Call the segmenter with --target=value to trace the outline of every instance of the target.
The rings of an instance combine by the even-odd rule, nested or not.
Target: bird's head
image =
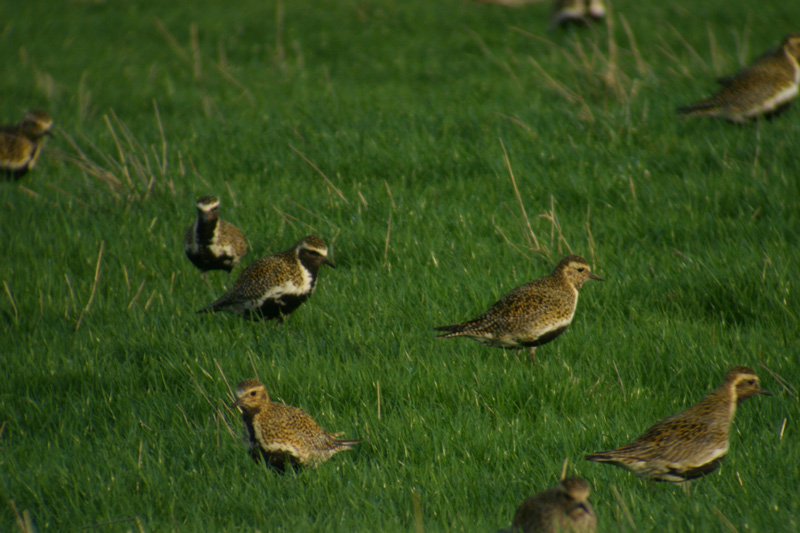
[[[571,285],[578,289],[589,279],[594,279],[600,281],[605,281],[591,271],[588,262],[583,258],[576,255],[570,255],[563,258],[559,263],[554,270],[554,274],[559,274],[565,277]]]
[[[196,207],[198,211],[198,215],[204,220],[210,220],[218,218],[220,201],[216,196],[201,196],[196,201]]]
[[[772,394],[760,387],[760,379],[752,370],[744,366],[736,366],[727,372],[725,378],[725,384],[735,392],[737,403],[740,404],[747,399],[757,394],[770,395]]]
[[[20,124],[21,131],[27,136],[35,138],[50,134],[53,123],[52,117],[44,111],[40,110],[31,110],[26,113]]]
[[[309,235],[300,240],[295,246],[297,256],[303,264],[318,268],[320,265],[325,264],[335,268],[335,264],[328,257],[328,247],[324,241],[319,237],[314,235]]]
[[[255,379],[246,379],[238,384],[236,388],[236,400],[231,407],[239,407],[246,412],[252,412],[260,410],[264,405],[269,403],[269,396],[263,384]]]

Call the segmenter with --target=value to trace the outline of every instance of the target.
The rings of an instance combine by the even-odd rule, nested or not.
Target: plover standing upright
[[[335,268],[334,264],[328,257],[328,247],[321,238],[311,235],[302,239],[286,250],[255,261],[241,272],[232,289],[217,300],[198,312],[207,312],[228,311],[251,319],[270,319],[277,318],[279,324],[300,305],[308,299],[315,289],[318,270],[323,263]]]
[[[517,287],[505,295],[480,316],[464,323],[437,327],[436,330],[445,331],[439,338],[466,336],[486,345],[510,349],[529,348],[529,358],[533,361],[535,348],[553,340],[566,330],[574,317],[580,288],[589,279],[604,280],[591,271],[586,260],[576,255],[568,255],[561,260],[550,275]]]
[[[800,33],[794,33],[785,37],[778,48],[763,55],[752,64],[733,75],[719,79],[721,87],[715,94],[697,103],[679,108],[678,113],[684,116],[708,116],[722,118],[735,123],[743,123],[759,117],[771,118],[778,115],[787,109],[798,95],[800,88]]]
[[[680,483],[703,476],[717,469],[729,450],[729,432],[737,406],[755,394],[771,395],[760,387],[758,376],[749,367],[737,366],[728,371],[721,385],[695,405],[677,414],[657,422],[631,443],[614,450],[595,453],[585,457],[590,461],[611,463],[624,468],[645,479]]]
[[[225,270],[229,273],[247,251],[247,244],[243,234],[237,227],[219,217],[219,198],[212,196],[201,196],[196,201],[197,217],[188,228],[184,237],[184,246],[186,255],[191,261],[203,274],[210,270]]]

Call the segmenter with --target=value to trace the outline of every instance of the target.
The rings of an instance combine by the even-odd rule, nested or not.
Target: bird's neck
[[[212,243],[216,234],[219,219],[218,216],[213,215],[204,217],[202,214],[198,215],[195,231],[196,239],[199,245],[207,245]]]
[[[702,399],[699,405],[709,405],[709,410],[721,403],[725,404],[727,407],[727,422],[729,423],[733,420],[737,406],[737,397],[735,388],[727,384],[723,384]]]
[[[320,262],[304,257],[304,254],[300,253],[297,257],[298,262],[299,262],[302,269],[306,271],[310,279],[311,286],[313,287],[315,284],[318,271],[320,267]]]

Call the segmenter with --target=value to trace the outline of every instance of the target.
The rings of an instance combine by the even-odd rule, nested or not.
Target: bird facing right
[[[50,134],[53,122],[49,114],[40,110],[28,111],[18,124],[0,126],[0,170],[8,178],[19,179],[35,166],[42,147],[44,137]]]
[[[629,470],[638,476],[647,479],[680,483],[703,476],[715,470],[727,454],[729,447],[729,432],[737,406],[755,394],[772,395],[760,387],[758,376],[749,367],[737,366],[727,372],[722,384],[698,403],[682,412],[659,421],[631,443],[614,450],[595,453],[585,457],[590,461],[611,463]]]
[[[294,244],[291,248],[271,255],[254,262],[241,272],[232,289],[197,313],[227,311],[251,319],[278,319],[279,324],[298,307],[309,298],[315,289],[318,270],[323,263],[335,268],[334,264],[328,257],[328,247],[322,239],[314,235],[309,235]]]
[[[303,466],[316,466],[340,451],[348,450],[361,440],[342,440],[337,438],[339,434],[328,433],[321,429],[314,419],[300,408],[272,402],[263,384],[255,379],[246,379],[238,384],[236,390],[237,400],[233,405],[241,409],[246,434],[249,444],[249,453],[257,464],[263,459],[268,465],[283,472],[287,463],[294,467]]]
[[[511,528],[504,530],[499,533],[555,533],[559,532],[588,533],[595,533],[597,529],[597,517],[589,500],[590,488],[587,482],[579,477],[568,477],[559,482],[556,486],[540,492],[526,499],[517,509],[514,516]]]
[[[713,95],[692,105],[681,107],[677,111],[684,116],[707,116],[723,118],[731,122],[742,123],[761,117],[770,118],[778,115],[787,109],[798,95],[800,88],[800,32],[787,35],[778,48],[763,55],[751,65],[730,76],[718,80],[722,87]]]
[[[529,348],[529,358],[533,361],[535,348],[551,341],[565,331],[573,319],[578,299],[578,292],[587,279],[604,280],[592,273],[586,260],[578,255],[568,255],[561,260],[550,275],[537,279],[513,289],[478,317],[463,323],[437,327],[434,329],[447,332],[437,338],[466,336],[486,345],[509,349]]]

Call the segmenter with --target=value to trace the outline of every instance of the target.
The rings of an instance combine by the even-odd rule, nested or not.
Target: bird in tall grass
[[[17,124],[0,126],[0,170],[7,179],[12,178],[17,181],[35,166],[43,144],[45,136],[49,135],[53,124],[53,120],[48,113],[40,110],[34,110],[26,113],[22,120]]]
[[[593,21],[603,19],[606,15],[607,9],[603,0],[554,0],[551,18],[551,29],[557,27],[577,23],[585,25]]]
[[[555,533],[559,532],[586,533],[595,533],[597,529],[597,519],[593,508],[588,499],[590,492],[590,486],[585,480],[579,477],[569,477],[562,480],[555,486],[540,492],[526,499],[516,510],[511,527],[497,533]]]
[[[755,394],[772,395],[760,387],[759,377],[748,367],[736,366],[728,371],[721,385],[695,405],[677,414],[657,422],[634,441],[614,450],[595,453],[585,457],[590,461],[611,463],[624,468],[645,479],[680,483],[703,476],[717,469],[729,450],[729,432],[737,406]]]
[[[529,349],[529,357],[533,362],[536,347],[552,341],[566,330],[574,316],[578,299],[578,292],[588,279],[604,281],[591,271],[586,259],[576,255],[568,255],[561,260],[550,275],[519,286],[505,295],[480,316],[464,323],[435,327],[439,331],[446,331],[439,338],[466,336],[486,345],[508,349]]]
[[[361,440],[339,440],[340,433],[329,433],[322,430],[315,420],[300,408],[272,402],[263,384],[256,379],[247,379],[238,384],[236,390],[237,399],[233,405],[241,409],[250,455],[257,464],[263,459],[267,465],[282,471],[287,464],[296,468],[300,466],[316,466],[327,460],[336,453],[349,449]]]
[[[722,118],[735,123],[742,123],[762,117],[769,119],[786,111],[797,96],[800,86],[800,32],[787,35],[779,47],[763,55],[752,64],[733,75],[718,79],[721,87],[715,94],[694,104],[678,108],[679,115],[687,116],[706,116]]]
[[[243,234],[237,227],[219,217],[219,199],[214,196],[201,196],[196,200],[197,216],[185,233],[184,242],[185,253],[190,260],[203,274],[210,270],[225,270],[229,273],[247,251],[247,244]]]
[[[334,264],[328,257],[328,247],[322,239],[313,235],[303,238],[287,250],[270,255],[254,262],[241,272],[232,289],[197,313],[226,311],[251,319],[278,319],[279,324],[304,302],[308,299],[315,289],[318,271],[321,265],[325,264],[335,268]]]

